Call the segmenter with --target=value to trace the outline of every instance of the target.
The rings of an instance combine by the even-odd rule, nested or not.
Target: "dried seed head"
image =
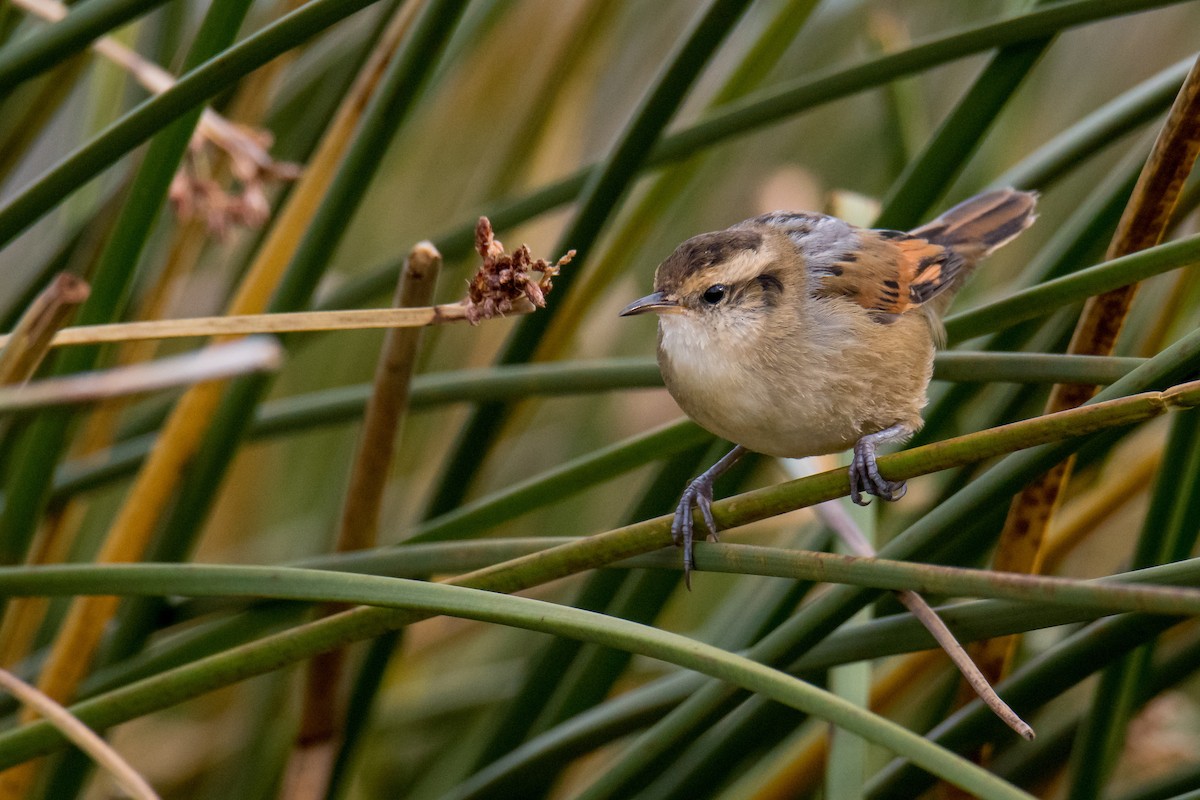
[[[294,181],[301,173],[300,165],[275,161],[268,152],[274,137],[267,131],[233,123],[214,114],[205,114],[190,144],[184,164],[174,178],[170,190],[170,198],[177,215],[183,219],[203,218],[210,231],[217,237],[224,237],[234,225],[257,229],[269,218],[270,210],[266,190],[269,181]],[[228,189],[219,179],[216,165],[219,161],[227,170]]]
[[[474,325],[482,320],[511,312],[522,298],[538,308],[545,307],[545,297],[552,288],[552,278],[558,274],[562,266],[570,262],[576,252],[572,250],[552,264],[543,259],[533,259],[528,246],[522,245],[512,253],[506,253],[502,243],[494,237],[492,226],[487,217],[481,217],[476,228],[475,247],[482,259],[482,265],[469,283],[467,305],[467,318]],[[536,280],[530,276],[531,272],[541,273]]]

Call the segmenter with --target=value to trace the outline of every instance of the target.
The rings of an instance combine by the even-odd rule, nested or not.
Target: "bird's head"
[[[654,311],[666,322],[668,318],[678,315],[707,326],[725,327],[735,323],[740,325],[763,316],[776,306],[785,289],[784,268],[776,247],[758,231],[744,228],[732,228],[724,231],[702,234],[685,241],[657,268],[655,275],[655,292],[630,304],[620,313],[624,317]]]

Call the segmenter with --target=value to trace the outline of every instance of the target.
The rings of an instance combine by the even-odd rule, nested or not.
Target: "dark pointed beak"
[[[620,316],[630,316],[649,312],[664,313],[674,313],[682,310],[677,301],[673,299],[668,299],[663,292],[656,292],[631,303],[620,312]]]

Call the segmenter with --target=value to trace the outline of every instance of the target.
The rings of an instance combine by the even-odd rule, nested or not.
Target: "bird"
[[[881,476],[876,455],[879,446],[901,443],[921,428],[935,350],[945,339],[940,316],[962,283],[980,261],[1030,227],[1036,216],[1037,194],[1006,187],[974,196],[910,232],[860,228],[833,216],[812,212],[776,211],[751,218],[721,231],[700,234],[682,243],[656,268],[653,293],[629,303],[619,315],[655,314],[658,319],[657,359],[666,388],[682,410],[703,428],[737,446],[686,487],[673,514],[672,539],[683,551],[685,581],[689,589],[694,562],[694,507],[698,509],[713,541],[719,533],[711,511],[714,481],[750,451],[771,456],[797,458],[854,450],[850,466],[851,501],[861,506],[871,502],[863,494],[894,502],[906,493],[906,483]]]

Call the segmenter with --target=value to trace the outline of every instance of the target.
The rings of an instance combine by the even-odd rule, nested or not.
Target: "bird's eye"
[[[719,284],[715,284],[704,291],[702,296],[705,302],[711,305],[717,304],[725,297],[727,290],[726,286]]]

